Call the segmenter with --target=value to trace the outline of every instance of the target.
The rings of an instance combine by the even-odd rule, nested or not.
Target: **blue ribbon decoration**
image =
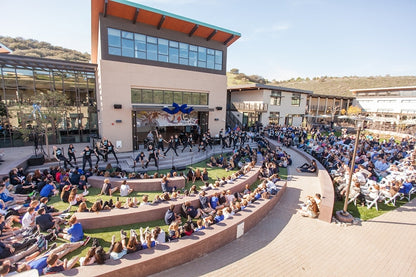
[[[173,109],[168,108],[166,107],[162,108],[162,110],[172,115],[178,113],[180,111],[185,114],[189,114],[190,113],[194,110],[193,107],[190,107],[188,108],[187,104],[184,104],[180,106],[177,103],[173,102],[172,105]]]

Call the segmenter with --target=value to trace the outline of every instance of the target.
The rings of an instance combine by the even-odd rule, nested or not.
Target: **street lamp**
[[[340,221],[345,222],[351,223],[353,219],[353,217],[348,213],[347,209],[349,200],[349,196],[352,179],[353,173],[354,173],[355,161],[358,145],[359,143],[361,130],[363,122],[362,120],[358,119],[357,122],[357,129],[355,143],[353,151],[353,153],[351,161],[349,179],[347,184],[345,198],[343,210],[341,211],[336,212],[336,216]]]

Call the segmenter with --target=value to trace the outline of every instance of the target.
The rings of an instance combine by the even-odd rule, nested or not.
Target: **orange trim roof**
[[[235,32],[219,27],[208,24],[170,13],[125,0],[91,0],[91,30],[92,62],[97,63],[99,20],[99,15],[102,14],[109,15],[130,20],[138,22],[188,34],[192,33],[193,36],[196,36],[217,41],[229,46],[239,38],[242,37],[240,33]]]

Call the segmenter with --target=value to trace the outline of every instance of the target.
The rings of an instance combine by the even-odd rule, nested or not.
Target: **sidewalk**
[[[298,173],[295,168],[304,163],[305,159],[294,151],[285,148],[295,161],[293,166],[289,168],[289,174],[293,176],[292,180],[288,182],[287,190],[280,201],[275,207],[258,225],[243,236],[227,245],[203,257],[195,259],[191,262],[154,275],[157,276],[312,276],[416,276],[416,258],[413,241],[416,236],[416,204],[415,200],[391,212],[384,214],[376,219],[365,222],[360,226],[341,227],[335,224],[329,224],[315,219],[305,218],[296,213],[299,204],[308,196],[320,191],[319,179],[315,176]]]

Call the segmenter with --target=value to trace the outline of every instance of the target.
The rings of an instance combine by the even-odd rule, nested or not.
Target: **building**
[[[149,131],[157,129],[166,137],[172,134],[182,132],[198,132],[198,123],[202,131],[209,129],[215,135],[220,129],[225,127],[227,79],[226,74],[227,48],[241,36],[239,33],[184,17],[124,0],[92,0],[91,14],[92,26],[92,62],[98,63],[97,82],[99,134],[113,141],[120,151],[129,151],[137,149]]]
[[[95,74],[97,65],[88,63],[70,62],[59,60],[19,56],[7,54],[0,54],[0,80],[1,84],[0,105],[0,147],[20,146],[28,144],[33,145],[33,141],[25,143],[23,133],[28,130],[35,130],[37,124],[35,117],[38,112],[44,113],[49,112],[54,103],[40,105],[40,95],[56,92],[66,96],[65,106],[56,115],[56,121],[48,125],[50,143],[64,143],[85,142],[89,141],[90,136],[98,134],[98,124],[96,104],[96,81]],[[43,135],[38,142],[45,143]]]
[[[348,109],[353,103],[354,97],[343,96],[333,95],[315,94],[311,94],[307,96],[306,110],[305,115],[307,119],[307,123],[312,125],[315,124],[329,124],[338,122],[338,117],[345,114]]]
[[[258,122],[264,125],[273,124],[300,126],[302,124],[305,113],[306,103],[307,97],[313,92],[311,91],[260,84],[249,84],[239,86],[229,87],[227,90],[227,124],[231,126],[238,124],[250,127]]]
[[[368,128],[380,130],[393,131],[405,131],[416,125],[416,86],[408,86],[406,87],[372,88],[368,89],[357,89],[349,90],[355,95],[355,100],[354,105],[360,107],[362,111],[369,119]]]

